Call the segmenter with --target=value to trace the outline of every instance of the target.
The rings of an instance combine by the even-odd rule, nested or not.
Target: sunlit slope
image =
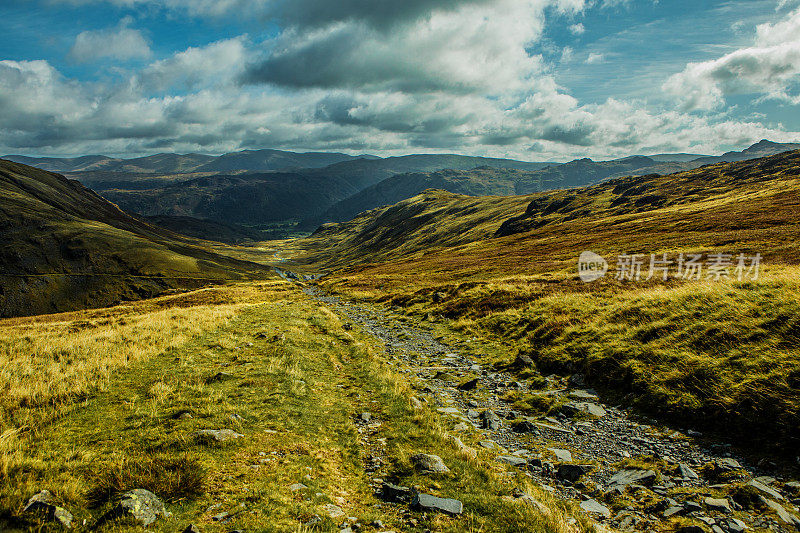
[[[305,245],[309,267],[332,271],[320,283],[328,289],[397,306],[425,320],[443,321],[455,332],[490,344],[489,352],[497,365],[517,369],[521,379],[534,377],[531,366],[542,373],[579,374],[608,397],[679,425],[713,431],[728,441],[793,454],[800,442],[800,256],[798,245],[800,202],[800,151],[758,160],[706,167],[681,174],[617,179],[597,186],[515,198],[477,199],[434,191],[342,224],[327,227]],[[731,279],[713,280],[704,275],[698,280],[676,279],[674,266],[669,280],[646,279],[651,254],[668,253],[674,262],[680,252],[707,255],[714,252],[762,256],[760,278],[738,281],[730,268]],[[612,270],[602,281],[585,284],[577,276],[578,255],[589,249],[607,258]],[[614,271],[619,254],[641,254],[644,263],[642,281],[616,280]],[[328,238],[329,248],[322,246],[321,237]]]
[[[500,276],[575,271],[578,254],[585,249],[611,256],[623,253],[648,254],[683,250],[761,253],[767,262],[795,264],[800,261],[797,243],[800,203],[800,151],[746,162],[722,164],[667,176],[652,175],[611,180],[592,187],[565,190],[520,197],[473,198],[433,190],[393,206],[368,212],[347,223],[325,226],[310,239],[307,247],[318,251],[316,259],[328,267],[391,261],[388,265],[372,267],[375,273],[415,276],[421,270],[429,273],[428,281],[447,281],[456,276]]]
[[[3,281],[0,296],[0,315],[7,316],[52,312],[101,305],[124,299],[135,299],[156,294],[167,289],[238,278],[265,271],[256,265],[234,260],[206,251],[197,244],[170,232],[153,227],[132,217],[76,182],[67,180],[62,176],[11,162],[0,161],[0,231],[4,244],[0,252],[0,277]]]

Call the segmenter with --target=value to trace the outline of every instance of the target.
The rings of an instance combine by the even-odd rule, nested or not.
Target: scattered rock
[[[428,474],[433,473],[445,473],[450,471],[439,456],[435,455],[425,454],[420,453],[412,456],[411,460],[415,467],[419,472]]]
[[[627,469],[616,472],[609,481],[609,486],[614,487],[624,487],[633,484],[638,484],[647,486],[651,485],[655,482],[656,478],[655,472],[651,470],[633,469]]]
[[[200,529],[195,525],[194,524],[190,524],[186,529],[184,529],[182,533],[200,533]]]
[[[521,457],[513,456],[502,455],[502,456],[495,457],[497,461],[515,467],[521,467],[527,465],[527,461]]]
[[[553,448],[548,449],[553,453],[557,461],[564,462],[573,462],[573,457],[570,451],[563,449]]]
[[[296,483],[289,486],[289,490],[293,492],[304,490],[309,488],[305,485],[301,483]]]
[[[719,499],[708,497],[704,498],[704,504],[711,510],[728,514],[732,513],[729,501],[726,499]]]
[[[330,503],[326,503],[321,506],[321,509],[332,518],[335,519],[345,516],[345,512],[338,506],[334,504]]]
[[[490,410],[486,410],[481,415],[482,425],[484,429],[493,430],[499,429],[500,425],[500,419],[498,415],[494,412]]]
[[[681,513],[685,511],[683,506],[674,505],[676,506],[671,506],[665,510],[663,514],[661,515],[665,518],[669,518],[676,515]]]
[[[464,391],[469,391],[474,390],[478,387],[479,383],[479,378],[475,378],[467,381],[459,385],[457,389]]]
[[[453,499],[442,498],[423,493],[416,493],[411,504],[412,508],[423,510],[437,511],[453,515],[460,515],[463,511],[463,505],[460,501]]]
[[[221,443],[233,439],[244,437],[245,436],[229,429],[219,429],[217,430],[208,429],[204,430],[199,430],[192,433],[191,436],[197,440],[207,442],[216,442]]]
[[[142,526],[148,526],[156,521],[160,517],[167,518],[172,515],[166,509],[163,503],[156,495],[149,491],[144,489],[135,489],[123,494],[118,502],[100,521],[102,523],[112,520],[122,519],[131,520]]]
[[[63,507],[55,505],[53,496],[48,490],[43,490],[29,499],[23,511],[26,514],[36,515],[40,518],[47,521],[60,523],[64,528],[72,528],[73,515]]]
[[[785,499],[780,493],[757,480],[751,480],[748,485],[756,489],[766,495],[776,500],[781,501]]]
[[[609,509],[597,501],[593,499],[589,499],[584,501],[580,503],[580,507],[585,511],[591,515],[600,516],[604,518],[611,518],[611,513]]]
[[[364,423],[368,423],[371,422],[372,418],[372,414],[369,412],[363,412],[365,413],[361,413],[360,418],[359,416],[360,421]]]
[[[590,472],[594,467],[593,465],[585,464],[562,464],[558,466],[557,475],[559,478],[570,482],[576,482],[583,476]]]
[[[684,463],[679,463],[677,471],[677,476],[688,479],[695,480],[699,479],[699,475],[688,465]]]
[[[401,486],[386,482],[382,484],[381,494],[383,499],[387,501],[398,503],[408,502],[411,496],[411,490],[407,487]]]

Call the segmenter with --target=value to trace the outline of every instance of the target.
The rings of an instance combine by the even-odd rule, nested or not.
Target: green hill
[[[121,300],[130,300],[154,295],[175,288],[191,287],[268,273],[263,267],[208,252],[191,240],[133,218],[85,187],[62,176],[0,159],[0,231],[4,244],[0,254],[0,316],[30,315],[105,305]]]

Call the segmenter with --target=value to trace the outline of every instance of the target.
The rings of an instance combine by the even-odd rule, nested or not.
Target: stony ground
[[[620,407],[606,405],[594,391],[584,388],[581,376],[562,377],[548,376],[533,390],[510,374],[491,367],[481,356],[469,355],[445,343],[444,339],[425,327],[407,320],[399,321],[384,309],[347,301],[306,286],[303,290],[384,343],[392,365],[416,384],[419,400],[431,403],[465,445],[488,449],[508,470],[507,476],[528,476],[558,498],[574,501],[590,516],[604,526],[625,531],[689,531],[738,532],[748,530],[794,531],[800,529],[800,520],[797,516],[800,499],[800,484],[783,476],[777,465],[764,461],[755,466],[732,452],[730,445],[711,442],[695,431],[678,431],[635,416]],[[520,397],[551,407],[548,416],[528,416],[514,408]],[[380,443],[374,443],[374,463],[365,467],[380,476]],[[369,436],[369,424],[365,421],[362,432]],[[376,489],[383,481],[376,476]]]

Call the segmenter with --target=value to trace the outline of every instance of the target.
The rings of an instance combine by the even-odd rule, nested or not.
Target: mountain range
[[[706,156],[691,154],[663,154],[652,156],[635,156],[608,161],[594,161],[585,157],[566,163],[534,162],[443,154],[421,154],[396,157],[354,156],[338,153],[299,153],[274,150],[247,150],[219,156],[164,154],[132,159],[116,159],[103,156],[89,156],[71,159],[38,158],[7,156],[12,160],[66,173],[68,177],[77,179],[126,211],[148,217],[170,229],[194,236],[238,242],[252,238],[274,238],[313,230],[323,223],[345,221],[362,212],[398,202],[431,188],[475,196],[492,195],[508,196],[591,185],[607,179],[628,175],[667,174],[694,169],[705,165],[754,159],[800,148],[800,144],[782,144],[764,140],[740,152],[729,152],[720,156]],[[225,224],[227,229],[222,232],[219,224]]]

